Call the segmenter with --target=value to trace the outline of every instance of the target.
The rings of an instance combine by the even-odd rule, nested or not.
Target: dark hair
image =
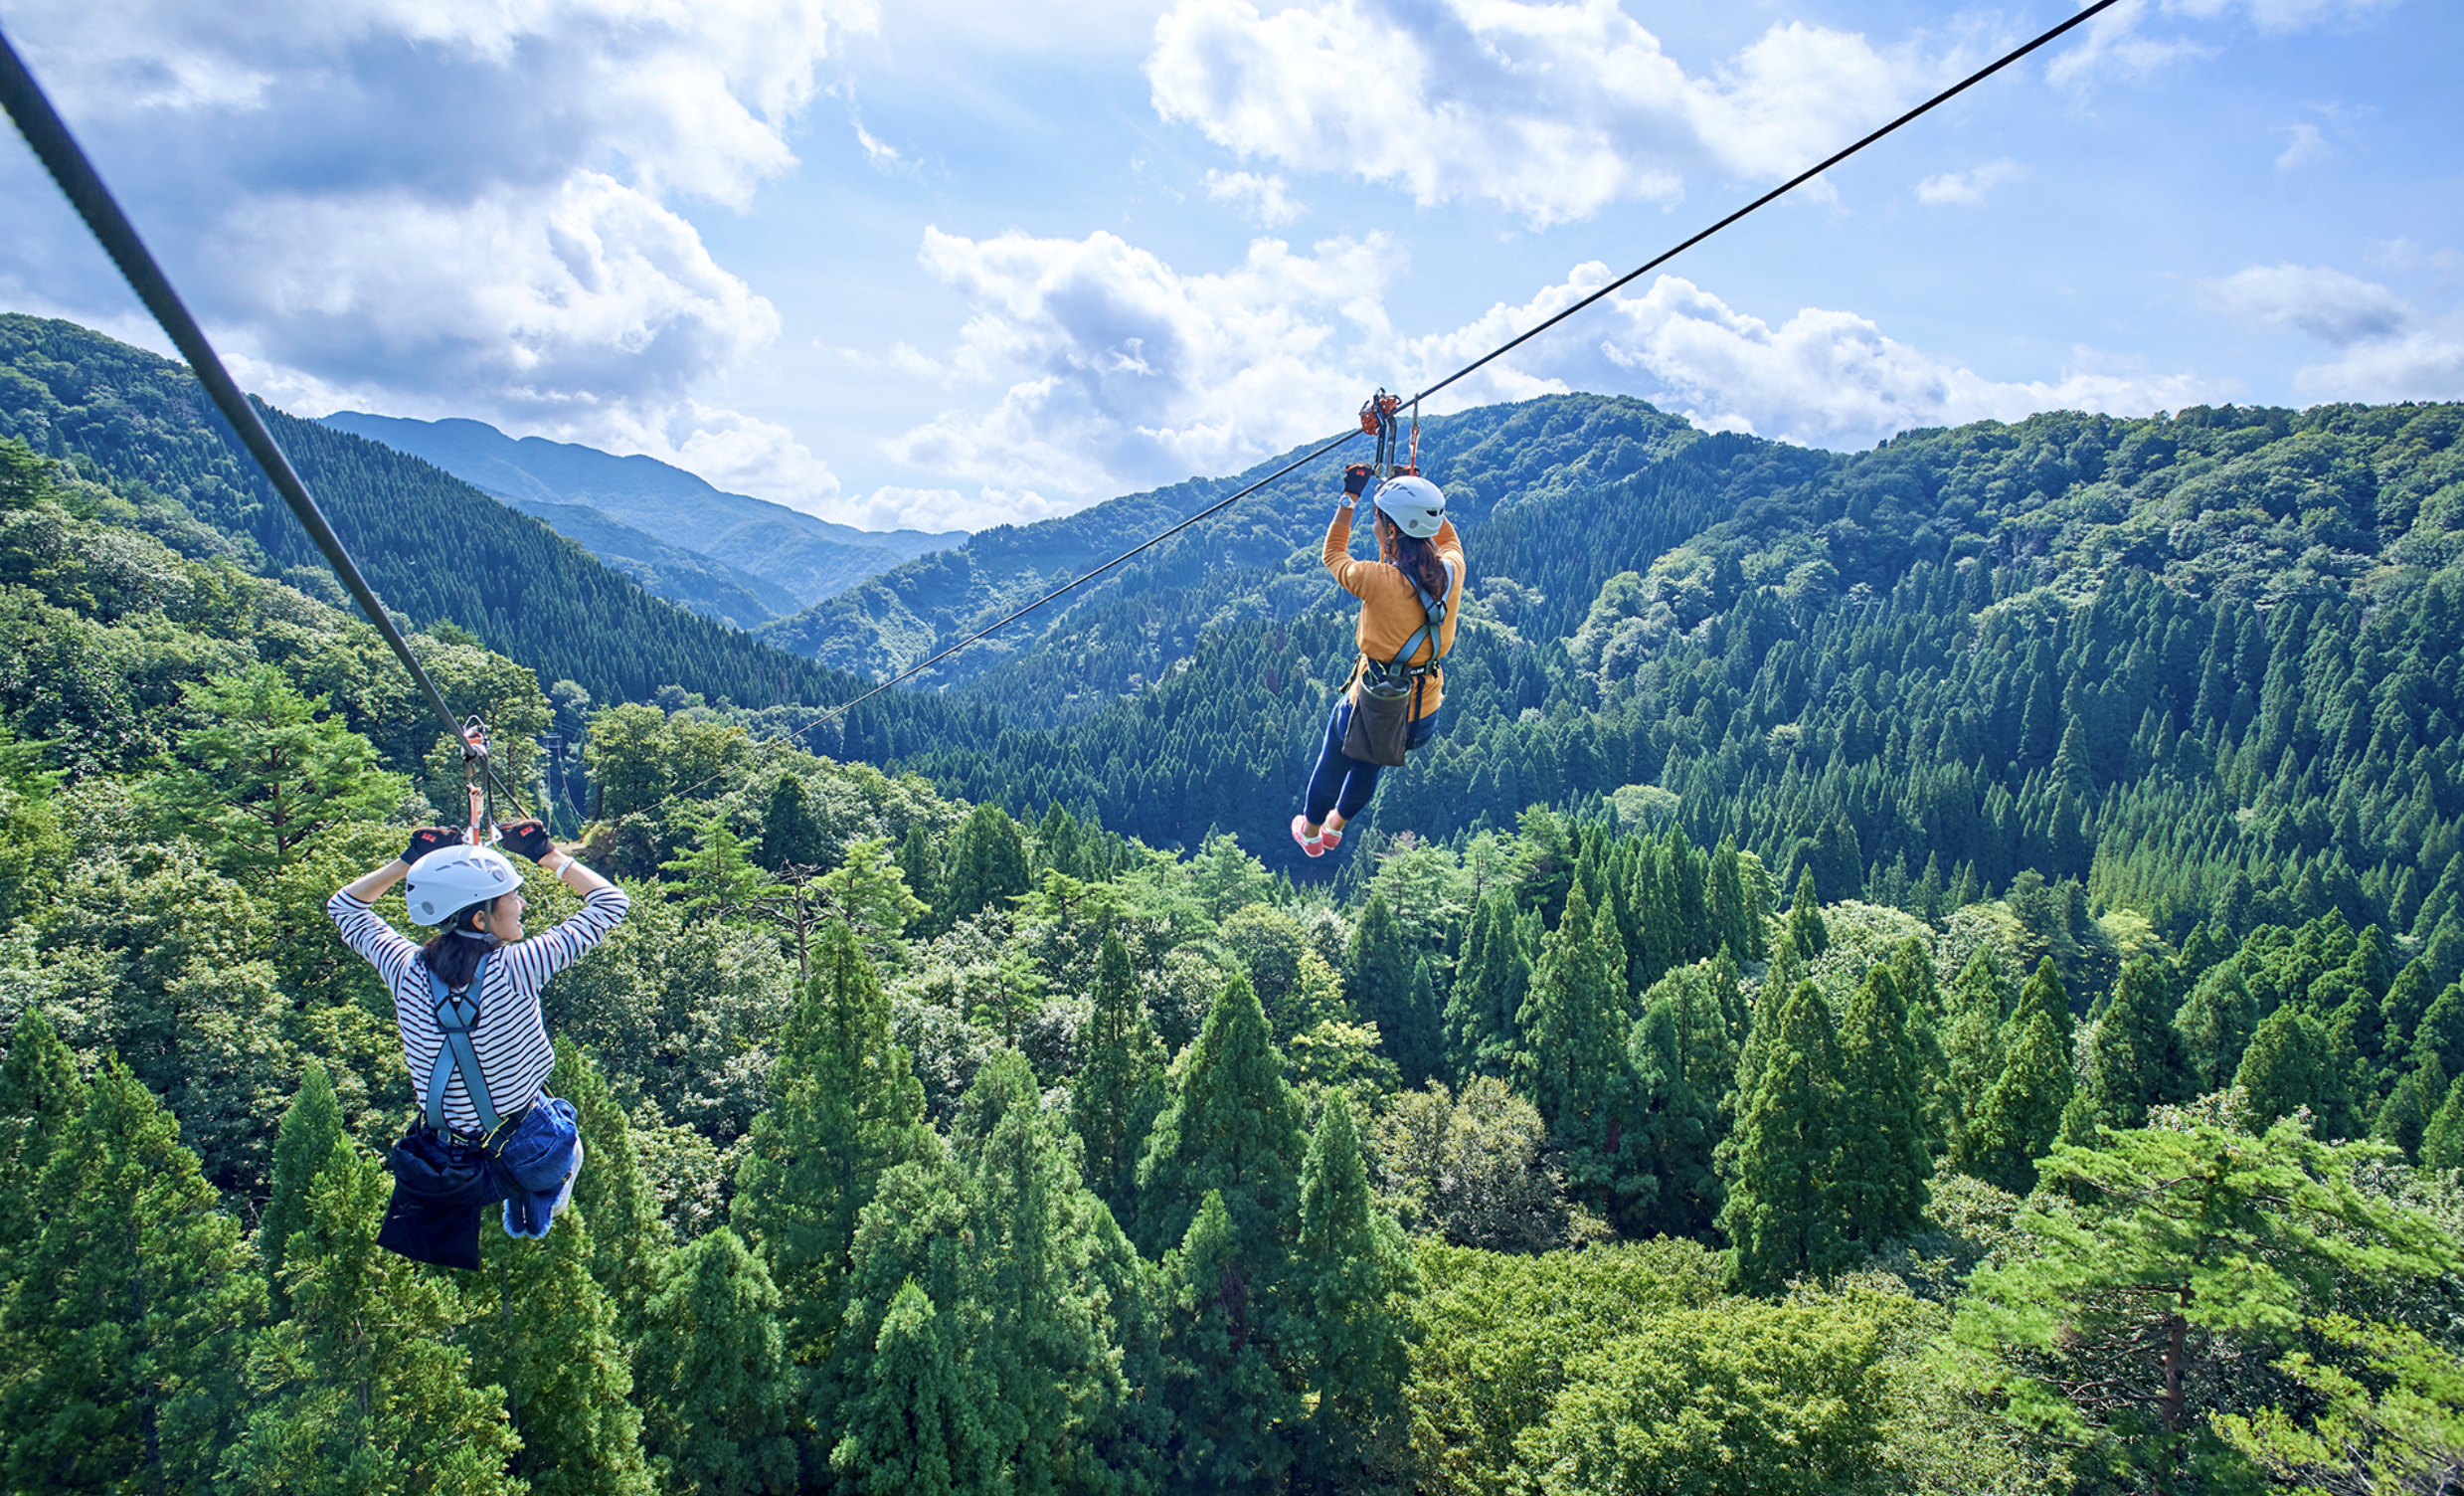
[[[494,900],[485,900],[456,911],[420,950],[421,963],[450,990],[465,989],[475,978],[482,958],[502,944],[491,936],[484,936],[472,928],[472,917],[490,911]]]
[[[1381,559],[1395,565],[1407,580],[1416,580],[1421,588],[1442,602],[1448,597],[1449,581],[1444,564],[1430,540],[1410,536],[1381,511],[1376,511],[1375,533],[1379,543]]]

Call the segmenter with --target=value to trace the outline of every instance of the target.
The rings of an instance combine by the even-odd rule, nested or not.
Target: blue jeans
[[[556,1214],[567,1204],[584,1157],[575,1110],[565,1099],[541,1096],[504,1143],[496,1159],[497,1171],[508,1188],[503,1214],[505,1230],[514,1237],[545,1237]]]
[[[1321,825],[1330,813],[1339,813],[1347,823],[1367,807],[1374,793],[1382,766],[1348,757],[1340,748],[1353,710],[1347,696],[1338,700],[1329,717],[1321,751],[1306,792],[1304,813],[1307,824]],[[1436,734],[1439,713],[1434,711],[1413,722],[1406,739],[1407,750],[1420,747]]]

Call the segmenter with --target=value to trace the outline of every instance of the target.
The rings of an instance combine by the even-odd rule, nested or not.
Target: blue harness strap
[[[1401,672],[1408,668],[1423,672],[1434,668],[1445,655],[1436,650],[1434,631],[1444,623],[1448,609],[1444,596],[1433,598],[1417,581],[1405,574],[1425,612],[1425,622],[1407,639],[1399,653],[1385,668],[1389,672]],[[1419,651],[1424,640],[1432,642],[1432,658],[1417,667],[1410,664],[1412,656]],[[1443,563],[1448,577],[1448,593],[1453,590],[1454,569],[1452,563]]]
[[[429,1126],[440,1133],[449,1130],[444,1111],[445,1088],[449,1077],[458,1071],[485,1134],[494,1135],[501,1123],[487,1088],[470,1038],[472,1027],[482,1015],[473,995],[481,990],[487,957],[483,957],[465,994],[450,993],[433,972],[428,974],[434,1002],[434,1013],[441,1042],[424,1096]]]

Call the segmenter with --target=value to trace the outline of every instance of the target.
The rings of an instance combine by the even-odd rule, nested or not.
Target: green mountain
[[[542,503],[584,506],[665,543],[766,580],[794,601],[776,612],[789,613],[916,556],[962,544],[965,532],[868,531],[822,519],[782,505],[720,490],[698,476],[644,456],[619,457],[587,447],[535,438],[514,439],[481,422],[459,419],[429,422],[339,411],[323,423],[416,456],[531,513]],[[605,557],[596,545],[559,525],[561,531]]]
[[[746,631],[796,609],[796,600],[772,582],[619,523],[599,510],[582,505],[518,498],[505,500],[511,507],[538,519],[653,594],[691,611]]]
[[[723,624],[663,603],[555,532],[429,464],[368,440],[266,409],[268,423],[386,605],[420,627],[450,622],[535,671],[542,683],[573,680],[598,701],[645,700],[668,685],[708,698],[764,707],[847,699],[863,682],[763,645]],[[264,480],[184,366],[66,322],[0,314],[0,436],[22,439],[38,453],[85,463],[133,493],[158,497],[244,567],[339,605],[344,596],[305,533]],[[968,712],[923,696],[875,702],[831,736],[834,750],[860,757],[889,752],[911,720],[943,724],[926,730],[950,741],[976,737]]]

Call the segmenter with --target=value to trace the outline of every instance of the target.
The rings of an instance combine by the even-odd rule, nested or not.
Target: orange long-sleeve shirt
[[[1322,562],[1340,587],[1363,601],[1356,636],[1360,651],[1373,659],[1389,662],[1427,619],[1414,588],[1392,563],[1349,558],[1352,507],[1339,505],[1330,521],[1322,551]],[[1461,539],[1449,519],[1431,542],[1453,573],[1445,620],[1439,628],[1436,647],[1440,654],[1450,651],[1455,638],[1467,568]],[[1430,675],[1414,719],[1434,713],[1443,702],[1443,667]],[[1430,645],[1424,642],[1409,663],[1430,658]]]

